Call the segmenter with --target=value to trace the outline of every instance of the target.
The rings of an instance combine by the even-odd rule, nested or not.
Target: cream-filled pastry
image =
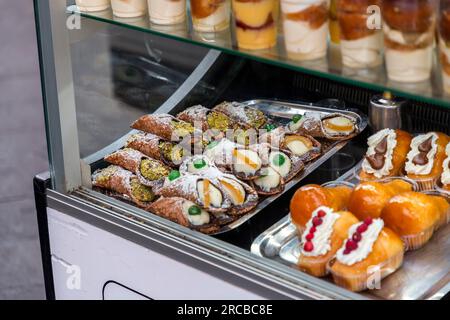
[[[242,174],[246,176],[251,176],[256,175],[257,171],[261,169],[262,163],[260,158],[257,152],[251,150],[235,148],[232,153],[233,155],[233,168],[235,172]]]
[[[288,177],[291,171],[292,166],[292,162],[290,158],[284,153],[278,151],[274,151],[270,153],[269,158],[270,166],[276,171],[285,179]]]
[[[210,221],[210,217],[208,213],[191,201],[185,200],[182,206],[182,211],[184,215],[189,222],[191,224],[194,226],[198,226],[208,224]]]
[[[277,194],[278,193],[280,188],[283,184],[283,180],[280,174],[271,167],[266,167],[261,170],[261,176],[254,180],[253,182],[256,187],[263,193],[265,193],[269,194],[273,192],[274,192],[275,189]]]
[[[444,188],[445,189],[449,191],[450,191],[450,142],[446,147],[446,158],[443,163],[443,171],[441,177],[441,183]]]
[[[211,207],[209,206],[217,207],[221,207],[223,201],[223,197],[221,191],[213,185],[210,181],[211,180],[203,179],[205,180],[200,180],[197,182],[197,186],[198,194],[202,203],[204,203],[205,207]]]
[[[342,116],[335,116],[333,117],[327,118],[323,120],[322,121],[324,130],[325,130],[327,134],[332,135],[348,135],[354,132],[355,130],[355,126],[354,122],[350,118]]]

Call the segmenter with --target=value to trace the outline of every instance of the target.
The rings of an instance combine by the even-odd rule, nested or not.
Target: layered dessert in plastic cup
[[[110,6],[110,1],[108,0],[76,0],[76,4],[80,11],[87,12],[91,12],[102,11],[108,9]]]
[[[369,68],[379,66],[382,62],[382,33],[380,29],[369,27],[368,23],[369,19],[368,8],[372,5],[380,5],[380,0],[337,0],[337,13],[340,29],[342,61],[344,66],[352,68]]]
[[[237,44],[239,48],[251,50],[257,50],[270,48],[276,45],[277,35],[278,2],[278,0],[232,0],[233,13],[235,18]]]
[[[440,12],[439,19],[439,33],[440,35],[439,40],[440,54],[442,71],[443,79],[443,85],[445,92],[450,93],[450,0],[441,0]]]
[[[229,27],[230,17],[230,0],[190,0],[192,21],[194,30],[201,32],[216,32],[221,31]]]
[[[132,18],[146,15],[147,8],[147,4],[146,0],[111,0],[111,4],[114,15],[118,17],[127,18]]]
[[[148,0],[148,4],[150,21],[155,24],[166,25],[170,25],[177,24],[181,23],[185,21],[186,13],[186,0]]]
[[[340,44],[340,31],[339,22],[337,16],[337,0],[331,0],[330,3],[329,19],[329,23],[330,41],[335,44]]]
[[[429,79],[431,74],[434,50],[433,49],[435,35],[436,17],[435,11],[436,7],[434,0],[391,0],[383,2],[382,12],[384,21],[383,28],[385,37],[385,54],[388,77],[393,81],[410,83],[425,81]]]
[[[326,55],[327,49],[328,25],[328,19],[329,13],[328,4],[328,0],[281,0],[281,11],[283,19],[283,26],[285,46],[289,57],[296,60],[310,60],[322,58]]]

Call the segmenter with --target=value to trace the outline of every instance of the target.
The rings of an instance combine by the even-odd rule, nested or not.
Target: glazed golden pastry
[[[325,206],[337,211],[341,211],[347,207],[348,202],[352,189],[346,186],[328,187],[320,187],[322,186],[312,184],[304,186],[297,190],[292,199],[290,205],[290,213],[292,222],[296,225],[300,232],[302,232],[311,216],[314,210],[321,206]]]
[[[410,146],[412,136],[407,132],[400,130],[384,129],[369,138],[368,143],[369,147],[362,165],[362,169],[360,173],[361,180],[372,180],[395,176],[399,176],[403,169]]]
[[[369,284],[376,284],[371,282],[378,279],[373,273],[378,271],[381,279],[396,271],[401,265],[403,261],[404,251],[404,244],[398,235],[388,228],[384,227],[381,219],[370,220],[356,224],[349,229],[349,237],[345,243],[338,251],[335,259],[330,262],[330,271],[336,284],[352,291],[361,291],[367,289]],[[353,238],[360,239],[354,242]]]
[[[400,179],[397,179],[392,181],[384,183],[371,181],[362,183],[354,189],[350,197],[348,205],[348,210],[352,212],[358,219],[363,220],[368,217],[375,218],[379,218],[382,210],[388,201],[393,197],[403,192],[412,191],[414,186],[410,183]]]
[[[437,132],[432,132],[418,136],[411,140],[410,150],[407,156],[407,161],[405,165],[405,171],[408,177],[414,180],[419,184],[420,190],[430,190],[434,188],[434,186],[443,170],[443,163],[446,157],[446,153],[445,148],[450,141],[450,137],[443,133]]]
[[[314,211],[311,219],[307,223],[305,232],[302,236],[301,253],[298,263],[298,267],[303,271],[317,277],[324,277],[327,273],[327,264],[332,259],[347,237],[348,231],[350,227],[358,222],[358,219],[351,213],[347,211],[341,211],[335,212],[331,209],[327,207],[320,207]]]
[[[405,192],[390,199],[382,211],[381,217],[384,221],[387,227],[391,228],[395,232],[402,238],[406,245],[407,249],[414,250],[423,246],[432,236],[436,228],[446,223],[449,209],[449,204],[446,199],[436,196],[432,196],[416,192]]]

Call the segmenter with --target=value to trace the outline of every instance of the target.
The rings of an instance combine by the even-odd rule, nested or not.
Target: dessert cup
[[[144,0],[111,0],[111,4],[114,15],[118,17],[125,18],[131,18],[143,16],[146,14],[147,8],[147,2]]]
[[[194,30],[201,32],[216,32],[221,31],[229,27],[230,17],[230,0],[190,0],[192,21]]]
[[[186,14],[186,1],[182,0],[148,0],[148,4],[149,16],[151,23],[163,25],[168,25],[179,24],[185,20]]]
[[[440,6],[439,23],[439,40],[440,56],[442,73],[443,81],[443,87],[445,92],[450,94],[450,0],[441,0]]]
[[[87,12],[91,12],[102,11],[108,9],[110,6],[110,1],[108,0],[76,0],[76,4],[78,7],[80,11]]]
[[[327,52],[328,24],[328,17],[329,13],[327,0],[281,0],[281,8],[285,46],[288,54],[289,58],[296,60],[312,60],[321,58],[325,56]]]
[[[435,0],[392,0],[383,2],[382,11],[384,22],[383,27],[385,38],[385,54],[387,71],[389,79],[399,82],[420,82],[428,80],[431,74],[434,50],[433,51],[436,21],[435,6]]]
[[[337,13],[340,29],[341,45],[342,61],[344,66],[352,68],[370,68],[378,66],[382,63],[382,32],[378,29],[368,27],[369,14],[367,12],[368,7],[372,5],[379,5],[379,0],[337,0]]]
[[[238,47],[243,49],[254,50],[268,49],[276,45],[277,35],[278,2],[278,0],[254,0],[250,1],[246,0],[232,0],[233,13],[235,18],[236,35]]]
[[[340,44],[340,31],[339,22],[337,16],[337,0],[331,0],[330,4],[329,19],[329,27],[330,39],[331,43],[338,44]]]

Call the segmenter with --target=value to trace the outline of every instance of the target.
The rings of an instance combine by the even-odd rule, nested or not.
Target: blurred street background
[[[0,299],[44,299],[45,297],[33,193],[32,179],[35,174],[48,170],[48,164],[45,137],[45,133],[35,29],[33,4],[33,0],[0,0],[0,167]]]

